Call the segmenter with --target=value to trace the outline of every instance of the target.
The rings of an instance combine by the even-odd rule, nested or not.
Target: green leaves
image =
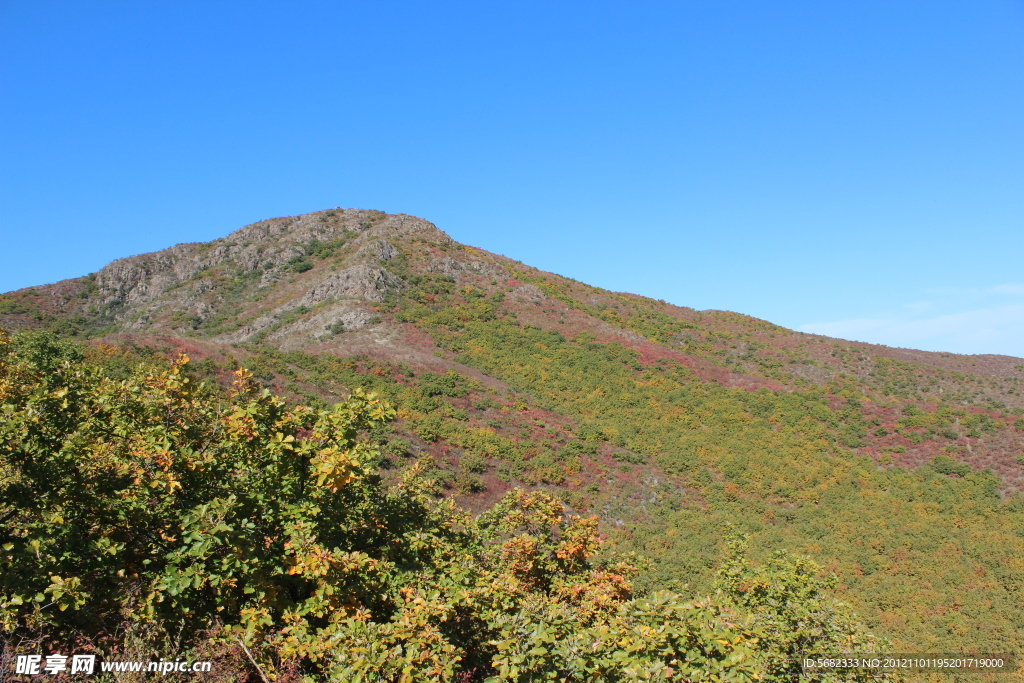
[[[81,591],[81,580],[76,577],[70,577],[50,576],[51,583],[43,592],[49,594],[60,611],[64,611],[69,608],[78,609],[87,601],[88,594]]]

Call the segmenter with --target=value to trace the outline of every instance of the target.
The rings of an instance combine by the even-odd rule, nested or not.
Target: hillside
[[[0,327],[13,331],[39,327],[89,344],[100,354],[187,351],[197,375],[225,383],[241,364],[269,388],[318,407],[339,401],[358,385],[376,391],[396,405],[397,419],[370,435],[382,445],[384,476],[396,477],[406,463],[421,462],[444,492],[472,510],[484,509],[515,486],[555,491],[571,510],[597,513],[611,548],[637,551],[653,564],[637,581],[641,588],[689,585],[694,591],[706,588],[723,556],[723,533],[730,524],[750,534],[755,556],[785,548],[808,556],[839,577],[835,590],[878,633],[892,637],[905,652],[1021,651],[1024,638],[1024,359],[990,355],[970,356],[897,349],[798,333],[741,314],[684,308],[630,294],[608,292],[455,242],[425,219],[370,211],[340,209],[253,223],[221,239],[117,260],[93,275],[0,295]]]

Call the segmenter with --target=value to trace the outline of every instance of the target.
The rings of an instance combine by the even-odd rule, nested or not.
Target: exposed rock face
[[[457,260],[450,257],[445,257],[433,260],[427,267],[428,271],[447,275],[460,282],[465,274],[480,275],[496,278],[505,276],[505,272],[499,267],[482,259],[473,257],[463,260]]]
[[[332,303],[313,314],[303,317],[285,326],[278,325],[292,311],[299,308],[293,301],[258,318],[240,330],[215,338],[219,342],[234,343],[250,340],[262,332],[270,342],[285,340],[287,337],[299,335],[304,343],[288,345],[292,347],[301,347],[312,340],[321,340],[340,333],[356,331],[367,327],[375,317],[373,313],[360,305],[360,301],[348,300]]]
[[[524,284],[513,290],[510,295],[514,298],[535,303],[543,300],[547,298],[545,294],[536,285],[530,284]]]
[[[452,243],[451,239],[429,222],[415,217],[357,210],[335,210],[288,218],[271,219],[247,226],[213,242],[180,244],[158,252],[119,259],[107,265],[96,276],[101,303],[119,302],[124,305],[138,305],[154,300],[170,289],[192,280],[206,270],[227,264],[235,268],[238,275],[262,270],[260,285],[267,286],[275,282],[288,263],[305,256],[310,246],[342,240],[359,245],[352,260],[374,262],[387,261],[399,255],[399,249],[383,238],[420,233],[434,241]],[[337,295],[362,298],[361,292],[375,297],[393,281],[376,270],[353,271],[341,278],[346,284],[333,286],[350,293]],[[201,279],[192,284],[191,291],[199,295],[209,290],[211,283]],[[362,276],[369,278],[365,283],[356,282]]]
[[[190,278],[202,268],[201,262],[193,254],[199,245],[189,244],[180,244],[162,251],[150,254],[119,259],[105,266],[97,275],[96,281],[103,303],[107,303],[117,300],[127,304],[134,304],[144,302],[156,297],[168,287]]]
[[[401,280],[383,268],[364,265],[355,265],[334,274],[311,288],[302,298],[299,305],[311,306],[331,298],[352,298],[378,302],[382,300],[386,292],[401,289],[403,284]]]
[[[369,259],[373,261],[387,261],[401,254],[395,246],[388,242],[383,240],[375,240],[359,248],[356,256],[361,256]]]
[[[78,316],[92,327],[146,335],[184,336],[222,344],[269,343],[281,348],[351,353],[380,352],[428,363],[442,362],[430,344],[407,327],[381,309],[389,296],[432,277],[444,289],[446,279],[481,290],[502,289],[510,274],[506,258],[458,244],[428,221],[411,216],[353,209],[338,209],[256,222],[208,243],[182,243],[157,252],[117,259],[93,276],[49,286],[37,297],[58,315]],[[0,311],[0,321],[12,328],[36,323],[31,317],[14,311]],[[547,298],[535,285],[524,285],[512,297],[538,300]]]

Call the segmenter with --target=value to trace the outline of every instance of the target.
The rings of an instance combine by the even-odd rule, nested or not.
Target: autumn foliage
[[[697,600],[666,591],[634,595],[635,560],[603,553],[594,518],[570,515],[560,501],[545,492],[516,489],[476,518],[434,493],[413,463],[389,485],[369,466],[380,455],[364,434],[394,415],[386,401],[360,390],[328,410],[291,405],[255,385],[247,371],[238,369],[229,392],[191,379],[187,357],[136,366],[122,378],[84,360],[80,348],[37,333],[11,338],[0,333],[0,623],[7,648],[27,640],[83,644],[103,654],[130,633],[143,633],[151,653],[226,652],[241,646],[252,660],[239,666],[236,679],[331,681],[716,681],[792,680],[795,657],[804,651],[859,652],[877,647],[846,608],[827,597],[827,581],[812,563],[780,553],[767,569],[750,566],[737,539],[721,569],[717,593]]]

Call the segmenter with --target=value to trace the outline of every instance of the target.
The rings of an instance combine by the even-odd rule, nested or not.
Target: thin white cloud
[[[1004,305],[919,318],[903,315],[898,315],[806,324],[799,327],[801,331],[841,338],[900,347],[973,354],[992,353],[1024,357],[1024,304]],[[1024,296],[1024,286],[1020,291]]]
[[[998,285],[986,287],[949,287],[929,288],[922,290],[927,294],[939,297],[951,298],[984,297],[989,297],[993,294],[1015,296],[1024,296],[1024,284],[1016,283],[1004,283]]]
[[[991,291],[996,293],[1005,294],[1016,296],[1024,296],[1024,285],[1020,284],[1003,284],[991,288]]]

